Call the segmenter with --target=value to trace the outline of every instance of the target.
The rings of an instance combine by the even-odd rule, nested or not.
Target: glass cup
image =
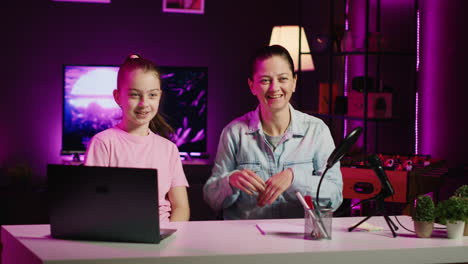
[[[332,209],[321,209],[319,213],[313,210],[304,210],[305,227],[304,228],[304,238],[310,240],[331,239],[332,235],[332,219],[333,213]]]

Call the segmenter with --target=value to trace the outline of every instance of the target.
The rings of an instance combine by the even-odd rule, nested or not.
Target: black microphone
[[[371,154],[373,155],[368,156],[368,161],[372,168],[375,172],[380,181],[382,187],[381,192],[381,193],[384,197],[382,198],[385,198],[394,194],[394,190],[390,182],[389,181],[387,176],[382,166],[381,162],[379,158],[376,154]]]

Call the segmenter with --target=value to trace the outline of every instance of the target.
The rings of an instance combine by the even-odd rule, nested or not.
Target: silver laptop
[[[158,243],[164,238],[175,232],[175,229],[160,229],[158,205],[157,169],[122,168],[77,166],[65,165],[55,165],[49,164],[47,168],[49,200],[49,215],[52,237],[65,239],[109,241],[151,243]]]

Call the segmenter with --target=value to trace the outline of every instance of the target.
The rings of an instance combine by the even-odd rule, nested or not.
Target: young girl
[[[85,166],[133,167],[138,168],[154,168],[158,170],[159,213],[161,222],[174,221],[189,221],[189,207],[186,189],[188,185],[176,145],[167,139],[172,129],[158,113],[159,106],[162,93],[160,72],[152,62],[137,55],[130,55],[119,69],[117,80],[117,88],[113,93],[114,99],[122,110],[122,120],[117,126],[110,128],[95,135],[90,142],[86,151]]]
[[[224,209],[224,219],[285,218],[298,218],[304,215],[303,208],[295,196],[296,191],[314,197],[320,177],[320,172],[334,148],[334,143],[329,130],[325,123],[319,119],[296,110],[290,104],[291,95],[295,92],[297,78],[291,56],[285,48],[276,45],[264,47],[256,52],[251,61],[251,73],[248,79],[250,91],[258,100],[258,108],[231,122],[222,131],[212,174],[204,186],[204,198],[215,210]],[[324,199],[320,201],[321,205],[330,204],[336,210],[342,202],[342,178],[338,162],[327,173],[322,183],[320,194]]]

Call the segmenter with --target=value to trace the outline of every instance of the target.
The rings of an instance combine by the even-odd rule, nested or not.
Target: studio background
[[[61,163],[62,89],[62,64],[120,64],[129,53],[139,53],[160,65],[171,66],[207,66],[209,71],[208,112],[208,152],[212,159],[215,155],[220,132],[228,122],[254,108],[257,101],[250,93],[247,86],[248,58],[255,48],[268,43],[273,25],[297,24],[301,18],[307,32],[317,33],[328,32],[328,1],[311,0],[303,2],[300,11],[296,1],[266,0],[206,1],[204,15],[167,13],[162,13],[162,0],[113,0],[111,4],[60,3],[47,0],[8,1],[2,9],[4,14],[0,19],[2,59],[1,68],[2,78],[0,102],[0,167],[7,168],[23,162],[32,168],[34,181],[41,182],[45,180],[45,169],[47,163]],[[467,49],[468,45],[465,31],[468,21],[463,19],[467,4],[464,0],[424,0],[420,2],[422,23],[421,28],[421,70],[418,77],[421,95],[420,130],[420,141],[421,153],[448,160],[451,168],[465,163],[468,156],[466,134],[466,103],[467,97],[465,64],[468,58]],[[316,109],[317,88],[299,87],[294,99],[300,110]],[[318,83],[327,80],[326,69],[321,68],[320,58],[315,58],[317,71],[304,74],[304,82],[310,87],[317,87]],[[401,139],[390,136],[388,144],[397,144]],[[398,0],[411,5],[413,1]]]

